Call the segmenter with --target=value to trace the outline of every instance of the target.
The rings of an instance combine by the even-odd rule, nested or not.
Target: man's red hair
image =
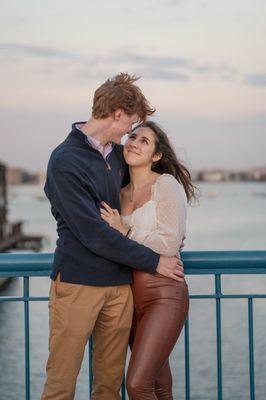
[[[122,109],[128,116],[132,116],[134,114],[138,114],[140,122],[145,122],[147,117],[151,115],[155,112],[155,109],[151,107],[149,103],[141,91],[139,87],[134,84],[139,78],[134,75],[130,75],[127,73],[121,73],[110,79],[109,79],[96,90],[94,96],[92,112],[92,116],[96,119],[100,119],[107,118],[112,113],[118,109]]]

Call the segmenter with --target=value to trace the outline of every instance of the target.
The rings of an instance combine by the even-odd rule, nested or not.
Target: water
[[[266,183],[233,183],[209,184],[205,183],[200,185],[202,196],[199,205],[189,209],[186,250],[266,250],[266,196]],[[224,400],[249,400],[248,355],[248,337],[247,302],[243,300],[224,300],[222,304],[223,372],[223,388]],[[191,400],[216,400],[216,377],[215,305],[214,300],[190,301],[190,328],[191,342],[190,346],[191,366]],[[15,400],[24,398],[24,358],[23,303],[0,303],[0,400]],[[55,225],[51,216],[48,202],[40,200],[41,188],[28,186],[12,187],[9,214],[11,220],[23,219],[25,231],[29,233],[43,234],[46,238],[43,251],[53,251],[56,238]],[[31,352],[31,391],[33,400],[40,398],[45,376],[45,365],[47,357],[48,329],[48,319],[47,302],[30,304]],[[256,400],[265,400],[266,396],[266,308],[264,300],[254,300],[254,315],[256,396]],[[266,293],[266,277],[246,276],[226,276],[222,281],[224,293]],[[172,369],[174,380],[174,399],[184,400],[184,338],[182,334],[171,358]],[[196,277],[187,277],[191,294],[214,293],[214,279],[208,276]],[[76,396],[78,400],[88,399],[88,363],[86,354],[78,382]],[[49,287],[49,278],[31,278],[30,283],[30,294],[35,295],[47,295]],[[2,294],[11,295],[22,293],[22,283],[20,279],[14,279],[9,286]]]

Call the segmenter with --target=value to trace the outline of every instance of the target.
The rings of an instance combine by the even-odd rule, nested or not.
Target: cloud
[[[154,69],[152,70],[147,70],[142,73],[142,76],[148,79],[163,80],[168,80],[181,81],[186,82],[184,81],[189,81],[190,79],[189,75],[186,74],[173,71],[166,71],[162,69]]]
[[[239,73],[235,68],[229,65],[223,64],[200,63],[187,58],[179,57],[156,56],[131,53],[129,54],[125,54],[125,57],[133,63],[138,65],[144,69],[145,67],[150,70],[154,71],[154,78],[161,78],[171,80],[175,80],[177,79],[182,81],[192,79],[192,75],[223,78],[233,77]]]
[[[234,67],[222,64],[218,65],[202,64],[196,64],[192,66],[193,71],[202,74],[215,73],[219,74],[224,73],[229,74],[233,74],[237,73],[237,71]]]
[[[133,62],[134,63],[148,64],[149,66],[154,65],[158,66],[159,65],[165,67],[177,67],[181,68],[185,67],[189,67],[190,62],[188,59],[180,57],[155,56],[146,55],[134,53],[126,53],[124,56],[129,60]]]
[[[77,59],[77,55],[67,52],[63,50],[51,48],[25,44],[15,43],[3,43],[3,41],[0,45],[0,51],[2,52],[11,53],[12,55],[21,56],[38,57],[42,57],[52,59],[56,59],[75,60]]]
[[[159,6],[168,7],[177,7],[183,4],[186,4],[187,2],[187,0],[159,0],[158,3]]]
[[[245,77],[245,83],[246,83],[253,86],[258,86],[265,87],[266,85],[266,73],[264,74],[250,74]]]
[[[172,80],[178,79],[181,80],[188,80],[188,76],[192,74],[201,75],[209,75],[221,77],[222,76],[233,76],[239,72],[233,67],[229,65],[223,64],[199,63],[188,58],[180,57],[159,56],[133,52],[121,55],[115,60],[118,62],[130,62],[135,68],[139,68],[142,70],[154,71],[154,73],[150,72],[150,74],[154,78],[160,78]]]
[[[117,71],[133,71],[148,79],[186,82],[197,76],[220,78],[229,78],[239,73],[236,69],[229,65],[223,64],[213,64],[209,62],[201,63],[186,57],[176,56],[169,56],[153,54],[146,54],[142,52],[136,52],[120,51],[119,53],[99,54],[80,54],[73,52],[69,52],[62,49],[17,43],[5,43],[1,42],[0,47],[1,53],[8,53],[11,59],[38,59],[42,58],[47,60],[46,65],[42,65],[41,72],[50,74],[59,70],[62,71],[62,63],[67,63],[66,71],[75,75],[80,78],[93,79],[117,73]]]

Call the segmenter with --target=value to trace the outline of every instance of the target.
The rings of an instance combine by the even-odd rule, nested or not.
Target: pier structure
[[[11,223],[8,220],[7,181],[7,168],[4,164],[0,163],[0,253],[6,252],[12,249],[23,250],[41,251],[42,241],[43,237],[40,235],[28,235],[23,232],[23,221],[18,221]]]

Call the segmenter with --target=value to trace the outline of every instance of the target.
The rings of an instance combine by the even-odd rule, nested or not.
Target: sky
[[[160,0],[110,1],[70,0],[0,0],[0,71],[1,77],[0,94],[0,161],[32,171],[45,170],[51,150],[60,143],[70,131],[72,122],[86,120],[90,117],[93,94],[97,87],[108,78],[122,71],[142,76],[138,84],[157,111],[154,117],[167,131],[178,155],[191,169],[210,168],[242,169],[266,165],[266,0]]]

